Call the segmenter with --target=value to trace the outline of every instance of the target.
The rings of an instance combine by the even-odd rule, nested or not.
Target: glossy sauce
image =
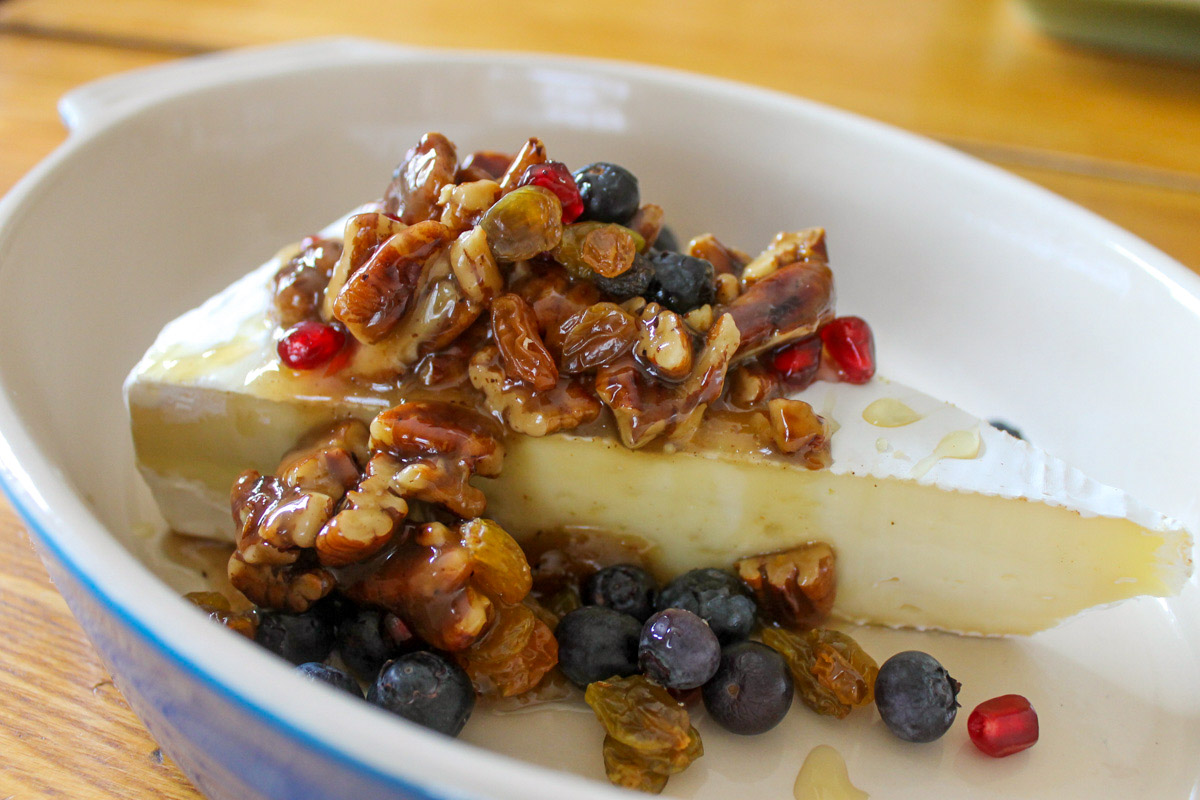
[[[982,450],[982,442],[978,429],[954,431],[946,434],[931,454],[920,461],[913,468],[912,477],[918,479],[922,477],[940,460],[944,458],[965,459],[973,459],[979,456]]]

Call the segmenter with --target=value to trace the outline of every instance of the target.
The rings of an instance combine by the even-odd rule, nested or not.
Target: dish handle
[[[339,63],[352,63],[379,59],[381,55],[400,56],[413,48],[365,39],[349,37],[332,37],[214,52],[138,69],[93,81],[73,89],[60,98],[58,105],[60,119],[71,134],[77,134],[114,121],[161,100],[235,80]]]

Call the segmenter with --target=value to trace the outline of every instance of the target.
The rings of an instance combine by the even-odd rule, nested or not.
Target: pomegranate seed
[[[277,352],[283,363],[290,368],[301,370],[311,370],[332,360],[343,348],[346,338],[345,332],[339,327],[321,322],[306,320],[294,325],[277,344]]]
[[[533,185],[548,189],[558,197],[562,206],[562,223],[567,224],[572,223],[583,213],[584,205],[577,185],[571,172],[562,162],[551,161],[529,166],[518,181],[518,186]]]
[[[1009,694],[985,701],[975,708],[968,720],[968,732],[972,742],[984,753],[997,759],[1025,750],[1037,742],[1039,735],[1038,716],[1027,699],[1021,695]]]
[[[805,388],[815,380],[820,363],[822,342],[818,337],[813,336],[781,348],[774,353],[771,360],[772,367],[791,387],[797,390]]]
[[[824,326],[819,333],[824,346],[824,353],[837,369],[839,375],[843,381],[854,384],[864,384],[875,374],[875,355],[873,335],[869,325],[862,318],[850,316],[836,318]]]

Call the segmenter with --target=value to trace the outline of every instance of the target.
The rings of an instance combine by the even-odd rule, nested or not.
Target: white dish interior
[[[21,485],[70,551],[96,565],[97,582],[168,643],[232,689],[320,736],[335,719],[339,746],[383,767],[486,797],[608,796],[607,787],[567,781],[440,740],[290,677],[285,667],[198,618],[171,591],[196,588],[195,580],[162,563],[149,539],[144,495],[137,482],[120,391],[122,379],[163,325],[274,253],[382,190],[397,159],[425,130],[442,130],[464,151],[515,147],[532,133],[544,138],[553,156],[575,166],[599,159],[620,162],[640,176],[644,198],[660,203],[682,239],[707,230],[751,252],[782,228],[826,226],[841,312],[862,315],[875,327],[882,373],[954,401],[971,412],[1014,422],[1036,443],[1198,530],[1195,454],[1200,443],[1200,279],[1135,238],[1044,192],[946,149],[872,123],[771,93],[676,74],[589,62],[418,52],[348,42],[311,48],[303,58],[250,58],[235,79],[214,70],[155,101],[84,94],[68,110],[80,128],[65,147],[0,205],[1,418]],[[667,795],[718,799],[740,793],[787,798],[803,757],[816,744],[831,743],[845,755],[855,785],[878,797],[1190,797],[1200,782],[1200,591],[1194,578],[1180,598],[1140,601],[1090,613],[1030,639],[989,640],[871,629],[853,632],[878,659],[910,647],[933,652],[964,685],[960,718],[947,736],[933,745],[910,746],[889,736],[872,709],[840,722],[816,717],[797,704],[783,726],[761,737],[740,740],[701,723],[707,755],[668,786]],[[575,709],[473,719],[462,738],[539,763],[602,778],[599,727],[582,703]],[[977,702],[1010,691],[1027,695],[1041,715],[1042,740],[1032,751],[1001,762],[982,757],[966,739],[965,717]],[[170,589],[131,562],[113,539],[171,584]],[[466,755],[479,769],[448,770]],[[301,691],[312,699],[300,709],[289,699]]]

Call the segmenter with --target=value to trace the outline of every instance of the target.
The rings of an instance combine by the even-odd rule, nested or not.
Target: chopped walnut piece
[[[507,170],[513,159],[511,154],[488,150],[473,152],[463,160],[455,177],[457,183],[489,179],[497,182]]]
[[[437,458],[408,464],[398,474],[395,482],[398,491],[408,498],[442,506],[459,517],[472,518],[482,514],[486,508],[486,498],[483,492],[469,483],[472,473],[460,463],[444,458]]]
[[[450,231],[440,223],[425,220],[399,232],[380,245],[361,268],[349,275],[333,303],[333,316],[344,324],[359,341],[370,344],[378,342],[390,333],[407,311],[417,293],[418,283],[429,262],[443,253],[450,241]]]
[[[459,236],[451,245],[450,256],[450,264],[455,278],[466,297],[473,302],[486,304],[504,291],[504,279],[488,245],[486,235],[481,228],[475,227]]]
[[[401,460],[417,460],[440,456],[464,465],[468,469],[486,477],[498,476],[502,464],[504,452],[500,439],[501,433],[496,423],[482,415],[463,407],[443,402],[416,401],[400,404],[378,415],[370,426],[372,448],[386,450]]]
[[[587,372],[613,361],[630,351],[637,337],[636,325],[632,316],[620,307],[610,302],[601,302],[593,305],[566,320],[560,327],[562,334],[561,350],[562,354],[560,363],[563,371],[572,374]]]
[[[734,565],[739,577],[755,594],[760,613],[768,620],[784,627],[801,630],[819,626],[826,620],[832,608],[836,595],[835,553],[829,545],[823,542],[813,542],[790,550],[742,559]]]
[[[824,419],[815,413],[811,405],[803,401],[793,399],[775,398],[768,402],[768,415],[771,440],[780,453],[800,455],[808,469],[824,469],[831,463],[829,426]]]
[[[498,297],[492,302],[491,315],[493,336],[500,353],[505,373],[509,378],[527,384],[537,391],[548,391],[558,384],[559,375],[555,360],[546,348],[538,329],[538,321],[531,306],[521,296],[509,293]]]
[[[726,246],[710,233],[706,233],[689,241],[685,249],[685,254],[705,260],[712,264],[717,275],[729,274],[736,277],[741,275],[743,269],[751,259],[747,254],[734,248]]]
[[[728,305],[738,298],[741,291],[741,284],[737,277],[729,273],[718,273],[715,278],[715,299],[718,304],[723,305]]]
[[[358,603],[379,606],[396,614],[407,623],[419,637],[434,647],[452,652],[467,648],[483,633],[495,613],[493,601],[469,583],[474,568],[469,551],[461,544],[455,531],[438,522],[431,522],[409,530],[395,550],[382,560],[377,562],[345,590],[348,596]]]
[[[408,151],[404,159],[394,172],[393,179],[384,194],[384,212],[398,216],[406,225],[433,219],[436,215],[438,200],[443,187],[454,182],[457,169],[457,155],[454,145],[441,133],[431,132],[424,135],[416,146]]]
[[[290,563],[296,560],[289,552],[294,549],[311,547],[319,531],[333,511],[334,499],[322,493],[306,491],[289,485],[274,475],[263,476],[251,469],[239,476],[231,493],[231,506],[238,533],[239,550],[250,563]]]
[[[508,193],[517,187],[521,178],[530,165],[545,163],[548,159],[545,147],[541,140],[536,137],[530,137],[522,146],[513,159],[499,182],[504,193]]]
[[[258,606],[282,610],[291,613],[302,613],[310,609],[312,605],[330,593],[337,584],[333,574],[326,569],[304,562],[280,565],[270,564],[250,564],[243,560],[240,553],[235,552],[228,564],[228,576],[232,585]]]
[[[523,383],[508,380],[500,364],[500,355],[497,346],[487,346],[472,356],[469,374],[472,385],[484,395],[485,404],[489,410],[501,416],[509,428],[518,433],[538,437],[562,430],[568,430],[593,421],[598,417],[603,407],[577,379],[561,378],[552,390],[540,393]]]
[[[826,264],[828,257],[825,242],[825,231],[821,228],[812,228],[794,232],[782,232],[776,235],[766,249],[747,264],[741,272],[742,281],[748,285],[769,276],[781,267],[800,261],[818,261]]]
[[[683,315],[683,319],[691,329],[699,333],[704,333],[710,328],[715,320],[715,313],[713,308],[710,304],[705,304],[690,311]]]
[[[680,315],[668,309],[661,308],[657,303],[651,303],[643,310],[637,323],[638,340],[633,350],[644,365],[657,376],[669,381],[679,381],[691,371],[693,364],[693,343],[692,336]]]
[[[515,280],[510,287],[510,291],[524,298],[533,309],[546,345],[552,354],[561,353],[564,325],[569,319],[600,301],[600,292],[591,282],[571,282],[565,269],[558,265],[535,261],[528,264],[528,273]]]
[[[397,494],[397,476],[404,467],[403,463],[387,453],[376,453],[367,463],[361,480],[356,487],[347,493],[342,507],[321,530],[315,541],[315,548],[322,565],[338,567],[359,562],[373,555],[389,543],[408,515],[409,508],[405,499]]]
[[[776,372],[756,360],[746,360],[731,369],[728,378],[728,389],[725,397],[731,406],[745,410],[756,408],[782,392],[782,382]]]
[[[493,180],[479,180],[470,182],[443,186],[438,199],[439,204],[443,209],[439,221],[453,232],[458,233],[469,230],[477,224],[480,218],[495,202],[501,195],[500,186]]]
[[[334,303],[347,279],[367,262],[383,244],[406,228],[405,224],[383,213],[371,211],[353,215],[347,220],[344,232],[341,254],[325,289],[321,312],[322,318],[327,321],[334,319]]]
[[[367,463],[368,427],[358,419],[349,419],[311,431],[281,461],[276,473],[285,483],[303,490],[319,492],[338,500],[359,481],[361,473],[361,465]]]
[[[681,442],[695,429],[706,410],[722,393],[727,368],[740,340],[737,326],[729,314],[724,314],[711,327],[689,374],[678,384],[666,384],[643,376],[631,358],[599,369],[595,381],[596,394],[612,411],[623,443],[632,449],[640,448],[662,435],[671,435]]]
[[[833,318],[834,296],[832,272],[824,262],[799,262],[782,267],[769,276],[749,285],[741,296],[723,309],[733,316],[742,337],[736,358],[739,360],[811,335]]]
[[[318,320],[326,288],[342,253],[342,241],[310,237],[301,242],[299,252],[292,256],[279,268],[273,279],[273,314],[276,322],[285,329],[307,319]]]
[[[653,246],[659,235],[663,226],[664,218],[664,211],[660,205],[648,203],[641,206],[626,226],[640,235],[646,248]]]

